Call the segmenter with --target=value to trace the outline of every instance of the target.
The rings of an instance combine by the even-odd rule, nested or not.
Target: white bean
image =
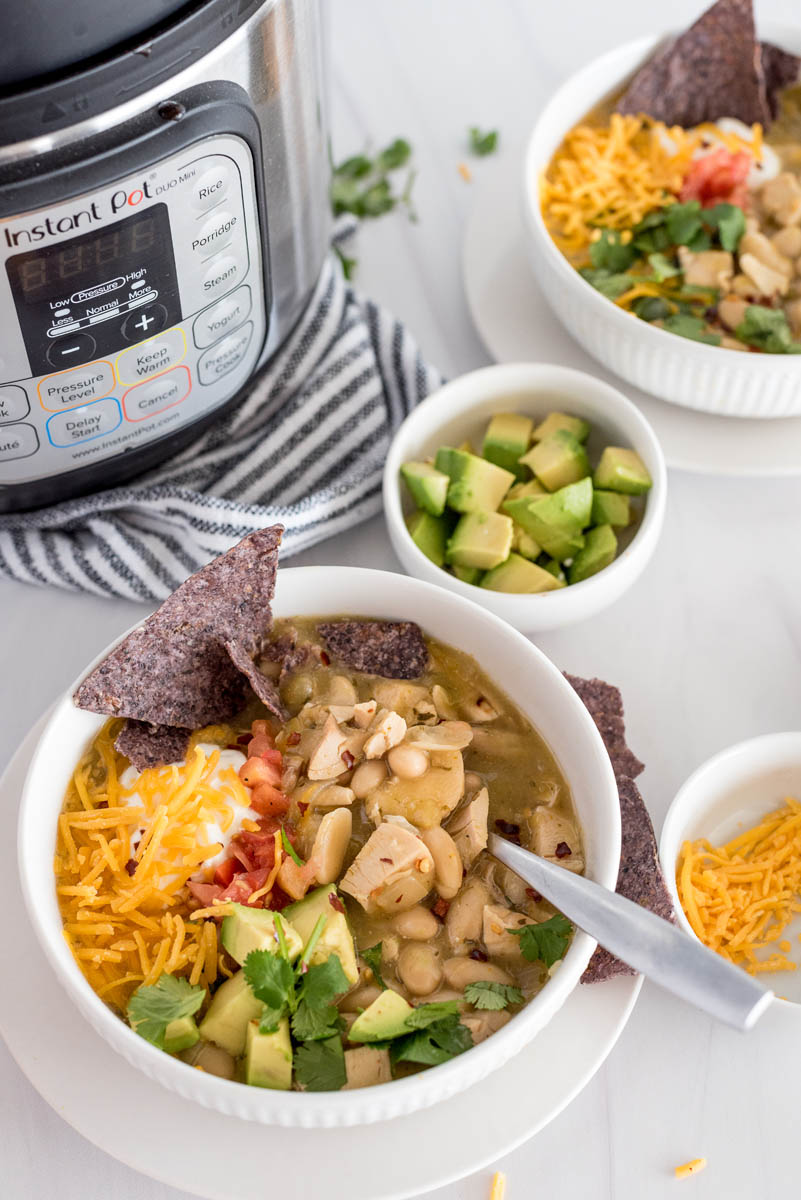
[[[359,765],[353,773],[350,785],[357,799],[362,800],[366,799],[371,792],[382,783],[386,776],[386,766],[382,760],[373,760]]]
[[[436,950],[427,944],[413,942],[406,945],[400,951],[397,966],[397,974],[404,985],[412,995],[427,996],[438,987],[442,977],[442,970]]]
[[[394,930],[404,938],[417,941],[426,941],[436,936],[439,927],[439,923],[433,913],[423,906],[418,905],[399,914],[394,918],[392,923]]]
[[[488,981],[511,985],[514,981],[509,974],[494,964],[481,962],[472,958],[459,956],[446,961],[443,966],[443,974],[446,982],[450,987],[463,990],[469,983]]]
[[[349,808],[341,807],[327,812],[323,817],[316,835],[311,856],[317,863],[316,878],[321,885],[333,883],[339,877],[352,832],[352,815]]]
[[[340,1003],[340,1007],[343,1011],[350,1012],[356,1012],[360,1009],[366,1008],[381,995],[381,989],[371,985],[365,985],[358,988],[344,997]]]
[[[334,675],[329,679],[325,701],[326,705],[355,705],[358,699],[355,687],[349,679],[342,675]]]
[[[437,826],[421,831],[420,836],[431,853],[434,861],[436,889],[442,898],[448,900],[456,896],[462,885],[464,871],[461,856],[453,839],[442,826]]]
[[[489,899],[489,890],[483,882],[476,879],[471,879],[451,904],[445,920],[446,929],[450,943],[454,950],[466,952],[463,945],[467,942],[478,942],[481,937],[483,926],[483,910]]]
[[[387,756],[387,762],[393,774],[401,778],[418,778],[425,774],[429,766],[429,758],[423,750],[405,743],[401,743],[390,750]]]
[[[465,791],[468,795],[473,792],[480,790],[483,785],[481,777],[478,773],[471,771],[466,772],[464,781],[465,785]]]

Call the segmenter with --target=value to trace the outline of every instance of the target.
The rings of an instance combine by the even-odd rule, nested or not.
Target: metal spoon
[[[719,1020],[743,1031],[751,1029],[775,996],[752,977],[707,948],[676,926],[627,899],[582,876],[577,875],[495,835],[490,835],[488,847],[491,854],[521,877],[572,921],[617,957],[667,990]]]

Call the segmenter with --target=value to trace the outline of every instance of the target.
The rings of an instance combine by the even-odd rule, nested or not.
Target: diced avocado
[[[543,497],[533,497],[504,502],[503,509],[510,514],[551,557],[561,560],[574,556],[583,546],[582,529],[589,523],[592,500],[592,484],[590,478],[586,478]]]
[[[513,525],[511,517],[495,512],[475,512],[462,515],[447,545],[446,558],[450,564],[487,570],[504,561],[511,548]]]
[[[450,525],[448,515],[434,516],[424,510],[418,510],[409,518],[407,526],[412,539],[421,551],[438,567],[442,567],[444,563],[446,546]]]
[[[452,572],[455,577],[466,583],[473,585],[478,585],[483,573],[480,568],[472,567],[465,567],[458,564],[452,564]]]
[[[222,983],[213,996],[210,1006],[199,1027],[201,1037],[218,1045],[236,1058],[241,1056],[245,1048],[248,1023],[259,1019],[264,1006],[249,987],[243,971],[239,971]]]
[[[401,466],[401,475],[416,505],[421,509],[435,516],[441,515],[444,510],[449,481],[449,477],[428,463],[411,461]]]
[[[587,421],[558,411],[552,411],[534,430],[532,436],[533,441],[540,441],[544,440],[560,430],[566,430],[581,442],[586,442],[590,432],[590,426]]]
[[[548,493],[544,487],[534,478],[525,482],[515,484],[509,491],[506,496],[506,501],[536,495],[547,495]]]
[[[515,522],[513,529],[512,550],[516,552],[529,560],[534,561],[538,558],[541,552],[541,547],[531,535],[519,524]]]
[[[506,561],[484,575],[480,587],[495,591],[513,593],[538,593],[557,589],[565,585],[552,574],[535,564],[515,553],[511,553]]]
[[[407,1018],[413,1011],[412,1006],[400,995],[391,989],[386,989],[356,1019],[348,1034],[348,1039],[352,1042],[378,1042],[396,1037],[408,1032],[405,1023]]]
[[[245,1084],[278,1090],[290,1090],[292,1081],[292,1053],[289,1020],[285,1017],[280,1020],[277,1030],[269,1033],[259,1033],[259,1021],[251,1021],[247,1027],[244,1069]]]
[[[569,568],[568,575],[570,584],[575,584],[590,577],[609,565],[615,558],[617,551],[617,539],[611,525],[607,524],[589,530],[586,534],[584,547],[576,556]]]
[[[513,474],[471,453],[443,446],[436,454],[436,468],[448,475],[451,481],[447,494],[447,505],[458,512],[495,511],[516,478]]]
[[[169,1053],[178,1053],[191,1047],[198,1042],[200,1035],[195,1019],[191,1015],[172,1020],[166,1027],[164,1038],[164,1050]]]
[[[556,579],[563,583],[566,583],[566,577],[561,563],[557,560],[543,555],[538,564],[546,571],[553,575]]]
[[[482,449],[482,454],[485,459],[513,473],[519,479],[524,479],[527,475],[525,468],[521,468],[518,461],[526,452],[530,444],[534,420],[526,416],[513,413],[503,413],[493,416],[485,433]]]
[[[628,495],[611,491],[594,490],[591,514],[591,524],[596,525],[608,524],[619,527],[626,527],[631,521],[630,502]]]
[[[279,945],[275,925],[274,915],[270,910],[233,904],[228,915],[223,919],[221,927],[221,942],[226,951],[242,966],[250,951],[263,949],[274,953],[278,953]],[[302,948],[301,938],[288,921],[281,919],[290,959],[294,961],[298,956]]]
[[[475,454],[474,448],[472,444],[469,440],[464,440],[457,449],[471,454]]]
[[[632,495],[639,495],[649,490],[652,485],[652,481],[647,469],[641,458],[634,450],[616,447],[605,447],[594,475],[594,483],[597,488]]]
[[[319,940],[311,956],[310,963],[314,964],[325,961],[332,953],[339,957],[342,968],[349,982],[355,984],[359,977],[354,943],[342,901],[335,886],[329,885],[315,890],[302,899],[284,909],[282,914],[290,921],[305,945],[309,938],[320,915],[326,916],[326,922]]]
[[[344,1051],[344,1056],[347,1081],[342,1090],[354,1089],[389,1082],[392,1078],[390,1055],[388,1049],[365,1045]]]
[[[520,461],[531,470],[548,491],[553,492],[565,486],[578,481],[590,475],[590,466],[586,451],[581,442],[571,433],[561,428],[545,439],[536,443],[533,447]]]

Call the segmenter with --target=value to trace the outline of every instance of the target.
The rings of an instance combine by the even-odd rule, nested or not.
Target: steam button
[[[26,393],[22,388],[15,386],[0,387],[0,424],[19,420],[28,414],[30,408]]]
[[[239,281],[244,274],[246,265],[241,258],[231,255],[225,255],[211,263],[202,280],[202,288],[204,303],[223,295],[232,289]]]

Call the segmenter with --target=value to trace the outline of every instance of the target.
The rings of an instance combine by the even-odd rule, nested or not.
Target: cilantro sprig
[[[202,987],[190,985],[186,979],[163,973],[155,984],[139,987],[130,998],[127,1009],[128,1021],[134,1031],[160,1049],[164,1049],[164,1038],[167,1027],[172,1021],[192,1016],[198,1011],[203,1002],[205,991]]]
[[[311,1091],[332,1091],[341,1089],[347,1080],[343,1045],[339,1036],[335,1035],[322,1040],[305,1042],[296,1051],[294,1061],[295,1080],[301,1089]]]
[[[509,929],[508,932],[520,939],[520,947],[523,957],[528,961],[541,961],[549,968],[564,957],[573,929],[572,925],[562,914],[556,914],[544,922],[525,925],[518,929]]]
[[[384,981],[381,974],[382,953],[383,943],[380,941],[373,946],[360,951],[360,955],[372,972],[377,983],[383,990],[387,986]]]
[[[423,1065],[438,1065],[450,1060],[473,1046],[473,1040],[469,1030],[460,1020],[458,1001],[424,1003],[406,1017],[405,1026],[410,1032],[395,1039],[390,1045],[390,1055],[393,1063],[408,1062]]]
[[[521,990],[515,986],[507,985],[491,981],[479,981],[466,986],[464,990],[464,998],[478,1010],[495,1011],[503,1010],[509,1006],[522,1003],[524,998]]]
[[[498,130],[483,131],[477,126],[471,126],[468,130],[468,142],[471,153],[477,156],[482,157],[492,154],[497,148],[499,137]]]
[[[411,204],[411,190],[415,174],[410,170],[403,190],[396,193],[390,174],[408,165],[412,154],[412,147],[405,138],[397,138],[374,157],[363,154],[353,156],[332,167],[330,198],[334,215],[350,213],[361,219],[376,218],[400,205],[405,206],[413,220],[414,216]]]

